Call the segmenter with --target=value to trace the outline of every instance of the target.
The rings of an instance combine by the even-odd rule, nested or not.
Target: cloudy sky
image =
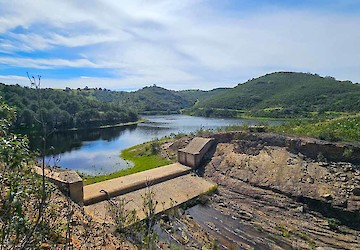
[[[333,76],[340,80],[360,81],[360,0],[177,0],[133,0],[129,1],[111,0],[94,1],[6,0],[0,0],[0,82],[12,84],[30,85],[25,74],[42,75],[44,87],[63,88],[67,86],[74,88],[87,86],[92,87],[102,87],[118,90],[135,90],[147,85],[155,84],[172,89],[211,89],[217,87],[232,87],[251,78],[275,71],[301,71]]]

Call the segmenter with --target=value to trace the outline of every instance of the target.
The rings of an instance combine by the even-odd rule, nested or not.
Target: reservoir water
[[[173,134],[194,132],[200,129],[214,129],[229,125],[252,125],[259,124],[260,120],[238,119],[230,119],[210,118],[179,115],[157,115],[155,116],[144,116],[145,122],[140,124],[127,127],[119,127],[103,129],[94,129],[75,131],[61,132],[50,135],[47,140],[47,165],[54,165],[55,161],[57,166],[78,171],[85,174],[94,175],[105,174],[133,166],[132,163],[126,161],[120,157],[121,150],[141,143]],[[41,141],[39,136],[32,136],[30,139],[30,145],[32,149],[37,148]],[[281,121],[265,121],[270,124],[274,124],[281,123]]]

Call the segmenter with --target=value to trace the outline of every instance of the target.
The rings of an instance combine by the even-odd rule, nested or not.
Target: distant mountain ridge
[[[220,111],[231,116],[235,116],[240,112],[245,112],[251,115],[256,116],[285,117],[293,117],[304,116],[312,112],[360,112],[360,85],[351,83],[350,81],[339,81],[332,77],[322,77],[315,74],[288,72],[275,72],[248,81],[224,92],[205,100],[198,102],[192,109],[193,114],[209,116],[216,116]],[[238,112],[229,112],[234,110]]]

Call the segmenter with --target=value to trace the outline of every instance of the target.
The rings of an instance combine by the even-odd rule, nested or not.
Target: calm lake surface
[[[131,167],[132,163],[126,161],[119,156],[122,150],[141,143],[173,134],[182,133],[189,133],[201,129],[215,129],[219,127],[230,125],[240,124],[255,125],[265,121],[244,119],[226,119],[197,117],[181,115],[158,115],[154,116],[142,116],[148,121],[137,125],[126,127],[119,127],[115,128],[86,130],[56,133],[51,135],[48,139],[48,149],[47,164],[53,165],[56,160],[56,165],[64,168],[76,170],[82,173],[92,175],[107,174],[125,168]],[[30,146],[34,150],[41,142],[36,135],[30,138]],[[268,124],[276,124],[281,123],[281,121],[266,121]]]

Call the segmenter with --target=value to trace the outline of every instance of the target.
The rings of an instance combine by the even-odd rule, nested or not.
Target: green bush
[[[336,231],[338,230],[340,225],[340,221],[334,218],[328,218],[327,220],[329,228],[332,230]]]

